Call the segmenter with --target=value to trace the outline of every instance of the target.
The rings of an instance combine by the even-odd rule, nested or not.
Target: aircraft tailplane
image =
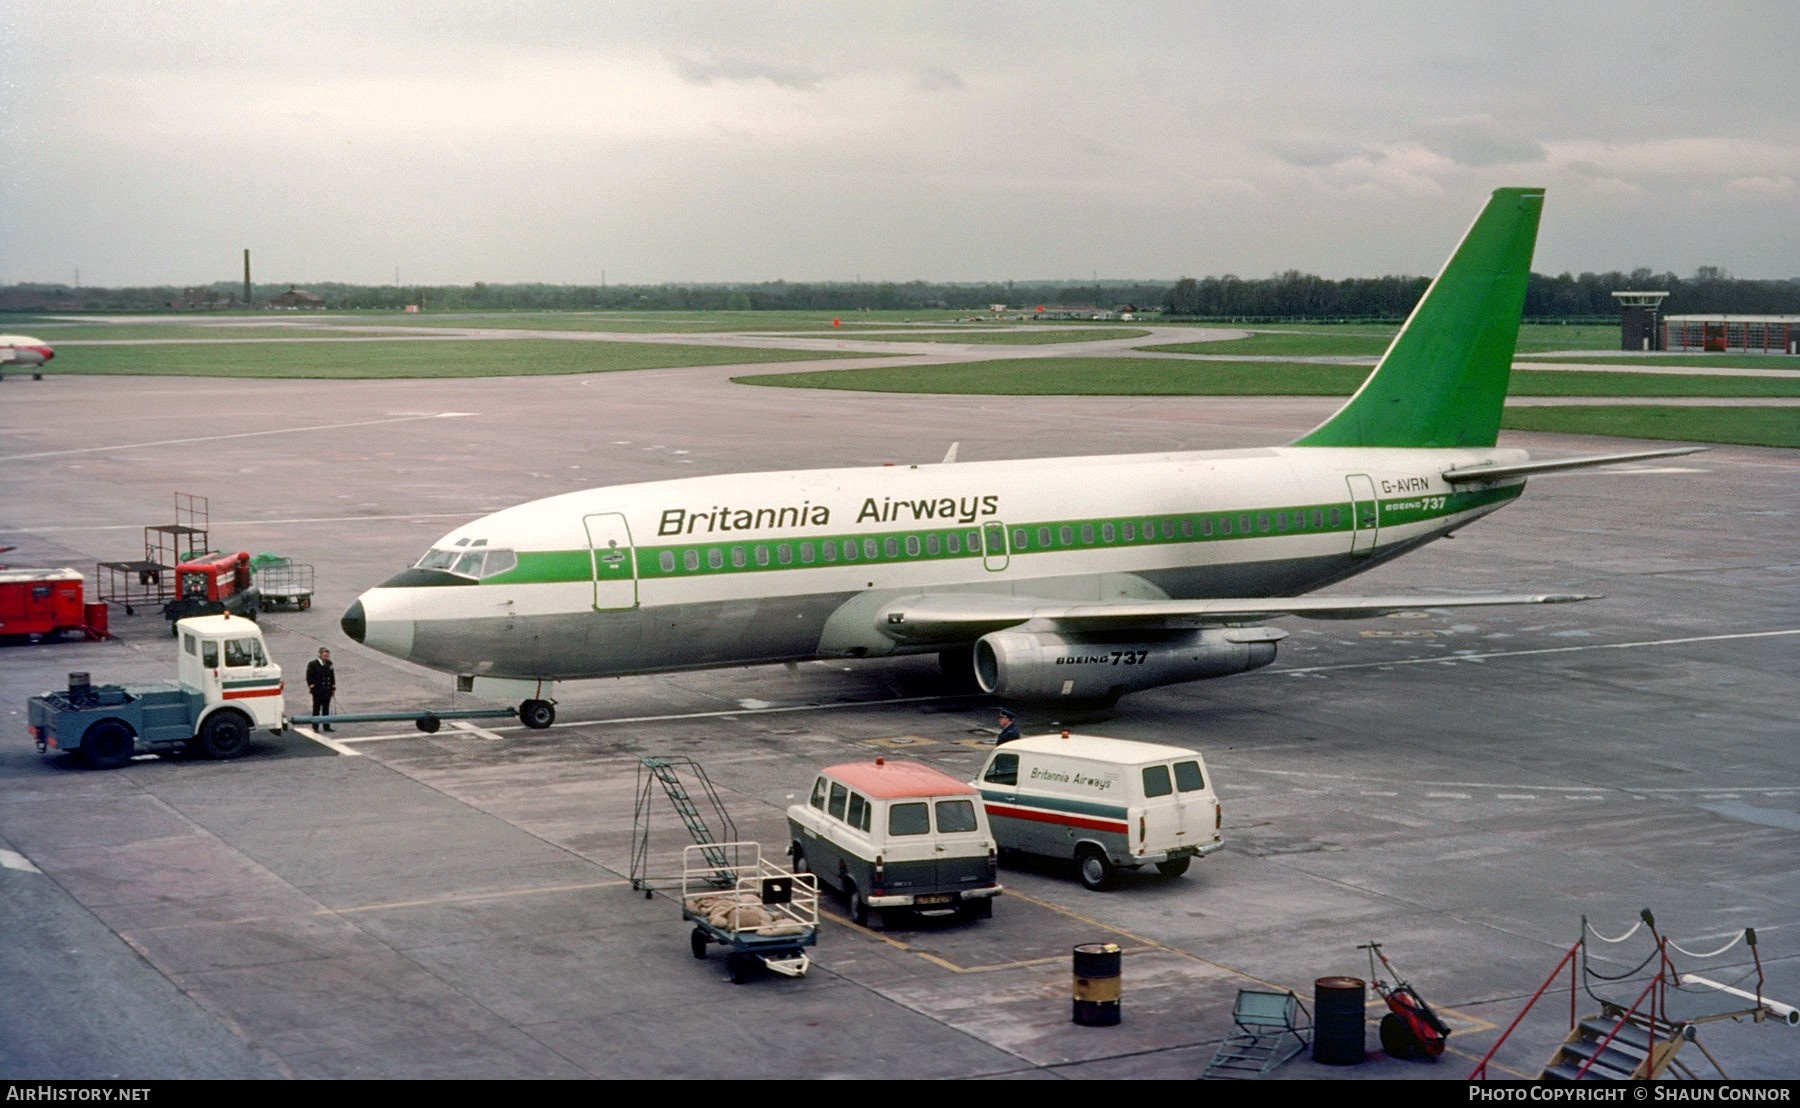
[[[1296,446],[1461,447],[1495,445],[1508,384],[1544,195],[1541,188],[1504,188],[1496,190],[1360,389],[1335,414],[1292,444]]]

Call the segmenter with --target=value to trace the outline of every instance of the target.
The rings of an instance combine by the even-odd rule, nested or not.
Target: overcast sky
[[[1800,277],[1800,4],[1792,0],[1521,0],[1150,2],[681,2],[674,0],[147,2],[3,0],[0,12],[0,282],[53,281],[103,286],[237,281],[246,247],[258,282],[404,283],[1136,279],[1307,271],[1331,277],[1432,273],[1495,186],[1549,188],[1534,270],[1545,273],[1719,266],[1740,277]]]

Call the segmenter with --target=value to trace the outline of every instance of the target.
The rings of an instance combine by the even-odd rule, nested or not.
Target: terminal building
[[[1800,354],[1800,315],[1747,315],[1715,314],[1711,315],[1673,315],[1665,317],[1663,324],[1663,349],[1674,351],[1680,350],[1785,354]]]
[[[1668,291],[1618,291],[1611,294],[1621,305],[1621,351],[1680,351],[1800,354],[1800,315],[1707,314],[1669,315],[1658,321],[1659,308]]]

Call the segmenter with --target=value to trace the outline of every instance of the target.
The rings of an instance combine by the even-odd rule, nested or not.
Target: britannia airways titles
[[[705,509],[669,508],[662,511],[657,532],[660,537],[785,528],[829,527],[832,516],[829,506],[803,501],[797,505],[745,508],[716,505]],[[879,523],[940,521],[967,524],[999,514],[999,495],[984,495],[922,499],[865,498],[855,516],[855,523]]]

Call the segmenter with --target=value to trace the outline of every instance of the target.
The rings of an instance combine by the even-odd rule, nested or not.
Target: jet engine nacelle
[[[975,643],[974,664],[977,683],[984,692],[1017,700],[1111,700],[1126,692],[1239,673],[1265,666],[1274,660],[1277,643],[1287,632],[1264,627],[1189,629],[1146,640],[1136,635],[1132,641],[1109,635],[1074,635],[1016,628],[990,633]]]

